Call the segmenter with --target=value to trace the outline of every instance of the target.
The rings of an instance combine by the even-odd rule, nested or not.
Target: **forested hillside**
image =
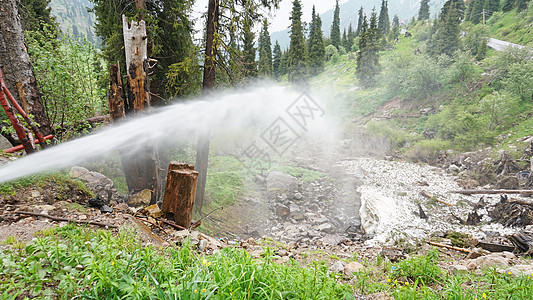
[[[81,35],[85,35],[89,42],[93,43],[94,45],[98,45],[100,41],[96,35],[94,29],[95,17],[94,13],[87,11],[93,7],[93,3],[88,0],[53,0],[49,3],[52,10],[52,15],[55,16],[57,21],[60,25],[62,32],[70,32],[75,38]]]

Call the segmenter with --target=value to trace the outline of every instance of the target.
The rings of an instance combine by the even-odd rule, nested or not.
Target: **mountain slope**
[[[95,18],[94,13],[90,13],[86,10],[93,7],[93,3],[89,2],[89,0],[52,0],[50,4],[52,9],[52,13],[56,18],[63,32],[69,32],[75,36],[85,35],[87,37],[88,41],[94,44],[98,44],[99,42],[94,32],[94,26]]]

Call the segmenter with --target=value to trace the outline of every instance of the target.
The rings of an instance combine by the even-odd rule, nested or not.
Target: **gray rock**
[[[276,215],[283,218],[288,216],[290,213],[290,208],[282,204],[277,204],[275,207],[275,211]]]
[[[69,173],[70,177],[82,180],[96,196],[107,204],[112,200],[118,201],[122,198],[115,189],[113,181],[101,173],[90,171],[84,167],[74,166]]]
[[[267,176],[266,180],[267,192],[278,191],[292,191],[298,189],[298,179],[295,177],[285,173],[277,171],[273,171]]]
[[[353,274],[354,273],[364,268],[364,267],[365,266],[358,262],[349,262],[344,268],[344,274],[347,276],[352,276]]]
[[[146,189],[131,195],[128,199],[128,205],[135,207],[147,206],[150,204],[152,192],[150,190]]]
[[[510,263],[511,263],[512,259],[516,258],[516,256],[509,252],[503,252],[499,253],[492,253],[488,255],[479,257],[475,259],[470,260],[467,264],[467,268],[470,270],[480,269],[488,267],[494,267],[505,268],[509,267]]]
[[[328,223],[323,223],[325,224],[322,224],[316,227],[317,230],[323,232],[328,232],[328,233],[332,232],[334,228],[333,227],[332,225]]]
[[[301,212],[297,212],[293,214],[292,218],[296,221],[301,221],[306,219],[305,214],[304,214]]]
[[[0,149],[4,150],[7,149],[12,148],[13,146],[4,136],[0,135]]]
[[[457,165],[453,164],[452,164],[447,168],[447,172],[450,174],[455,175],[459,174],[461,170]]]
[[[452,265],[450,266],[450,270],[453,274],[457,274],[466,273],[468,272],[468,268],[466,266],[460,265]]]
[[[529,276],[533,274],[533,265],[529,264],[531,265],[515,265],[502,271],[501,273],[508,274],[515,276]]]
[[[300,207],[296,204],[295,203],[291,203],[289,206],[290,211],[291,213],[295,213],[300,211]]]
[[[332,272],[341,273],[344,271],[346,263],[344,261],[338,260],[330,267],[330,269]]]
[[[293,198],[296,200],[301,200],[303,199],[303,195],[299,192],[298,191],[294,193]]]

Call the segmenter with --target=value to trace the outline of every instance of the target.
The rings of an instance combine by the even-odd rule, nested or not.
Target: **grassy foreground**
[[[137,241],[134,232],[123,230],[116,234],[68,224],[64,227],[45,231],[26,245],[13,238],[6,240],[0,255],[0,294],[2,299],[181,299],[354,299],[353,295],[383,292],[400,299],[530,299],[533,295],[533,274],[519,277],[498,273],[492,268],[480,273],[450,274],[439,267],[439,251],[433,250],[426,255],[414,257],[395,264],[391,264],[379,258],[372,262],[365,262],[366,267],[349,278],[344,278],[339,274],[330,273],[325,262],[313,262],[304,268],[295,261],[285,264],[275,263],[275,251],[267,246],[261,259],[253,259],[244,249],[226,248],[211,256],[200,255],[187,243],[179,247],[158,248],[141,246]]]

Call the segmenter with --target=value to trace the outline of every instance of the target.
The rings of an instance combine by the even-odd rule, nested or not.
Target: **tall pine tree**
[[[249,77],[253,77],[257,76],[257,65],[255,60],[256,56],[256,48],[254,47],[255,41],[254,43],[255,35],[252,30],[253,25],[253,21],[249,17],[245,17],[243,24],[243,62],[244,76],[245,78]]]
[[[531,0],[517,0],[517,12],[520,12],[527,9],[528,5],[528,2]]]
[[[282,73],[281,69],[282,59],[282,53],[281,49],[280,44],[276,41],[273,52],[272,70],[272,74],[274,78],[274,79],[278,80],[281,77]]]
[[[418,14],[418,20],[429,20],[430,18],[429,4],[429,0],[422,0],[420,4],[420,8]]]
[[[390,40],[393,40],[397,38],[400,32],[400,28],[399,19],[398,15],[394,15],[392,26],[390,33]]]
[[[382,0],[378,24],[378,28],[382,36],[384,36],[388,35],[390,28],[390,21],[388,11],[388,1],[384,0]]]
[[[504,0],[505,2],[502,7],[502,11],[505,12],[511,11],[515,6],[516,2],[516,0]]]
[[[263,77],[272,77],[272,55],[271,42],[270,35],[268,29],[268,23],[265,18],[263,25],[260,36],[259,43],[259,75]]]
[[[474,0],[469,4],[473,7],[472,8],[470,12],[469,21],[470,21],[475,24],[479,24],[483,19],[484,10],[485,0]]]
[[[362,5],[358,12],[358,23],[355,34],[356,37],[359,36],[362,30],[364,15],[363,8]]]
[[[294,0],[290,20],[291,18],[291,26],[289,56],[289,61],[288,78],[290,82],[305,82],[306,80],[308,71],[307,58],[307,52],[305,40],[303,32],[303,28],[301,20],[302,12],[301,2],[298,0]]]
[[[374,86],[376,82],[376,78],[382,70],[379,61],[380,35],[381,36],[378,26],[378,18],[374,9],[371,15],[369,24],[364,17],[363,19],[362,30],[360,35],[359,44],[359,50],[357,54],[357,59],[356,76],[362,86],[366,88]]]
[[[310,75],[316,75],[324,70],[325,54],[325,44],[323,38],[322,29],[322,24],[320,16],[315,12],[315,8],[313,5],[312,16],[312,20],[310,26],[310,30],[308,43],[309,63],[309,71]]]
[[[486,18],[489,18],[494,13],[498,11],[499,11],[500,4],[500,0],[485,0],[484,7],[486,14]]]
[[[57,27],[56,19],[51,14],[51,9],[50,5],[51,0],[21,0],[17,2],[18,6],[18,10],[21,17],[21,23],[23,30],[28,31],[35,31],[42,30],[45,24],[51,26],[52,28]]]
[[[337,0],[334,12],[333,22],[332,24],[330,38],[332,46],[333,45],[338,49],[341,44],[341,40],[340,21],[340,8],[338,0]]]
[[[441,54],[446,54],[450,56],[457,50],[459,49],[460,39],[459,40],[460,28],[459,28],[462,18],[462,9],[464,8],[462,0],[448,0],[444,5],[439,16],[439,19],[435,21],[434,28],[436,29],[435,33],[432,37],[429,48],[429,53],[434,56],[437,56]]]
[[[354,31],[351,23],[350,22],[347,34],[347,40],[346,45],[345,47],[348,52],[351,51],[354,41],[355,36],[355,32]]]

